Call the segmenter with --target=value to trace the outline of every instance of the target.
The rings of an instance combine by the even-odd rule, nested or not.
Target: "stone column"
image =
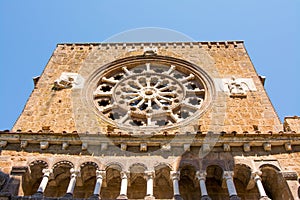
[[[65,197],[69,198],[73,196],[74,189],[76,184],[76,179],[79,173],[79,171],[74,170],[76,169],[71,168],[70,172],[71,172],[70,182],[69,183],[66,193],[64,197]]]
[[[227,184],[228,191],[230,198],[230,200],[240,200],[240,199],[237,195],[236,189],[233,181],[233,172],[231,171],[224,171],[223,177],[226,181],[226,186]]]
[[[128,182],[129,172],[123,171],[121,173],[121,185],[120,194],[117,198],[117,200],[125,199],[129,199],[127,197],[127,192]]]
[[[145,199],[150,200],[155,199],[155,197],[153,195],[153,184],[154,186],[153,181],[155,180],[153,180],[155,175],[155,171],[145,171],[145,176],[147,183],[147,190]]]
[[[180,172],[181,171],[170,171],[170,176],[172,180],[173,184],[174,199],[177,200],[182,200],[182,197],[180,195],[179,188]]]
[[[96,199],[101,199],[100,195],[102,183],[104,178],[106,174],[106,172],[101,170],[96,170],[96,183],[94,189],[93,195],[89,198]]]
[[[260,200],[270,200],[267,195],[264,189],[261,179],[260,174],[261,176],[262,172],[258,171],[256,172],[255,172],[254,176],[254,180],[257,186],[260,196]]]
[[[45,190],[48,183],[50,174],[52,174],[52,169],[43,169],[42,171],[44,175],[43,174],[43,178],[36,193],[32,196],[43,196],[43,194]]]
[[[205,182],[206,178],[206,174],[207,175],[205,171],[197,171],[196,173],[196,177],[199,181],[201,193],[201,200],[211,200],[211,199],[208,195]]]

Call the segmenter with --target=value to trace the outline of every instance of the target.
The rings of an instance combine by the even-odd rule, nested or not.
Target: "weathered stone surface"
[[[300,159],[300,128],[299,117],[287,117],[283,126],[277,116],[246,51],[242,41],[228,42],[155,43],[99,44],[59,44],[50,59],[42,75],[36,82],[35,87],[22,113],[11,132],[0,132],[0,199],[15,200],[43,199],[47,200],[66,199],[152,199],[221,199],[241,199],[237,196],[247,199],[257,199],[259,195],[252,173],[259,170],[264,189],[275,199],[294,199],[299,189]],[[147,132],[144,126],[137,126],[137,133],[129,130],[124,130],[107,121],[88,101],[86,86],[98,70],[110,70],[107,65],[119,59],[139,56],[160,56],[175,60],[181,59],[191,64],[199,70],[203,70],[212,81],[214,95],[206,111],[191,124],[183,124],[177,127],[172,125],[164,129],[158,128],[153,132]],[[200,183],[195,178],[197,171],[204,171],[208,196],[201,197]],[[44,176],[44,170],[50,171],[46,189],[40,196],[34,196]],[[70,180],[72,170],[77,172],[74,194],[65,196]],[[174,196],[173,183],[169,176],[171,171],[176,171],[180,194]],[[233,185],[222,178],[225,171],[232,172]],[[227,183],[232,191],[234,186],[239,195],[229,197]],[[153,94],[158,95],[159,91],[149,90],[144,93],[146,99]],[[127,195],[119,196],[122,183],[127,187]],[[93,195],[96,184],[101,185],[100,195]],[[218,80],[227,80],[222,86],[224,90],[218,90]],[[145,179],[145,174],[149,171],[153,172],[153,179]],[[153,185],[153,196],[146,196],[147,190],[151,190]],[[180,95],[168,91],[172,98]],[[103,176],[97,177],[98,170],[103,171]],[[246,80],[247,88],[240,80]],[[76,82],[80,76],[82,83]],[[186,82],[193,74],[187,76]]]

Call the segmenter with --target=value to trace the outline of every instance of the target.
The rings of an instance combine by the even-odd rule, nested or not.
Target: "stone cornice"
[[[241,40],[236,40],[234,41],[186,41],[182,42],[178,41],[170,42],[119,42],[99,43],[95,42],[87,43],[58,43],[57,46],[61,46],[72,47],[78,46],[99,47],[106,47],[106,48],[119,46],[123,48],[129,47],[140,46],[162,46],[160,47],[167,46],[173,46],[177,47],[183,46],[181,47],[190,46],[207,46],[209,47],[214,46],[218,47],[223,46],[227,47],[230,45],[234,45],[234,47],[239,47],[239,44],[243,44],[245,42]]]
[[[110,145],[119,146],[124,143],[126,147],[133,146],[139,146],[143,145],[147,147],[161,147],[164,145],[169,143],[171,147],[180,147],[184,148],[188,143],[192,147],[208,146],[209,145],[213,147],[223,147],[224,151],[230,151],[231,147],[242,147],[245,152],[251,151],[250,147],[263,147],[265,151],[271,151],[272,147],[283,146],[287,152],[292,151],[293,146],[300,146],[300,133],[287,132],[279,134],[240,134],[203,134],[205,133],[191,134],[163,135],[164,134],[152,135],[141,135],[117,134],[106,135],[104,134],[91,134],[83,133],[85,134],[73,133],[35,133],[13,132],[0,132],[0,148],[4,149],[12,144],[16,145],[20,144],[20,148],[24,149],[28,146],[34,144],[40,145],[40,149],[45,150],[51,145],[62,145],[62,150],[66,150],[70,146],[82,146],[82,150],[90,145],[99,145],[103,146],[105,151]],[[211,139],[214,141],[212,146]],[[27,146],[23,146],[25,142]]]

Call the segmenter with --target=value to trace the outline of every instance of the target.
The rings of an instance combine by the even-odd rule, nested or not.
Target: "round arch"
[[[260,166],[260,170],[262,173],[261,177],[263,186],[268,197],[274,200],[281,199],[292,199],[292,195],[286,181],[280,172],[280,170],[278,167],[271,164],[264,164]]]

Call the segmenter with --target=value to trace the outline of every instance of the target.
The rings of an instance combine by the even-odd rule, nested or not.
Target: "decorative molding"
[[[265,151],[271,151],[271,145],[272,147],[271,143],[267,142],[266,141],[263,145]]]
[[[209,152],[211,149],[209,144],[203,144],[202,147],[202,151],[205,152]]]
[[[140,146],[140,151],[144,151],[143,152],[147,151],[147,143],[141,143]]]
[[[285,144],[285,150],[288,151],[292,151],[292,146],[290,142],[286,143]]]
[[[108,149],[108,143],[101,143],[101,151],[104,151]]]
[[[223,148],[225,152],[229,152],[231,149],[229,144],[223,144]]]
[[[183,144],[184,151],[190,151],[190,148],[191,144]]]
[[[49,142],[45,141],[41,142],[40,143],[40,149],[43,150],[47,149],[49,146]]]
[[[53,89],[56,90],[66,89],[71,88],[81,88],[83,87],[84,79],[77,73],[63,72],[60,77],[56,80],[54,81],[54,85]]]
[[[127,144],[123,143],[121,143],[120,147],[122,151],[126,151],[127,149]]]
[[[218,78],[214,79],[216,85],[217,91],[222,91],[227,93],[232,97],[246,97],[248,91],[255,91],[257,90],[254,83],[252,78],[237,78],[233,77],[231,78],[224,78],[222,79]]]
[[[297,181],[298,180],[298,176],[297,172],[293,171],[282,171],[281,173],[283,177],[287,180],[293,180]]]
[[[171,151],[171,144],[162,144],[161,147],[162,150],[165,151]]]
[[[82,150],[85,151],[86,151],[88,147],[88,143],[87,142],[83,142],[82,145]]]
[[[244,142],[243,147],[244,152],[250,152],[251,150],[251,145],[249,143],[245,143]]]
[[[62,145],[62,150],[66,150],[69,146],[69,143],[67,142],[63,142]]]
[[[8,142],[3,140],[1,141],[0,142],[0,148],[2,148],[6,147]]]

